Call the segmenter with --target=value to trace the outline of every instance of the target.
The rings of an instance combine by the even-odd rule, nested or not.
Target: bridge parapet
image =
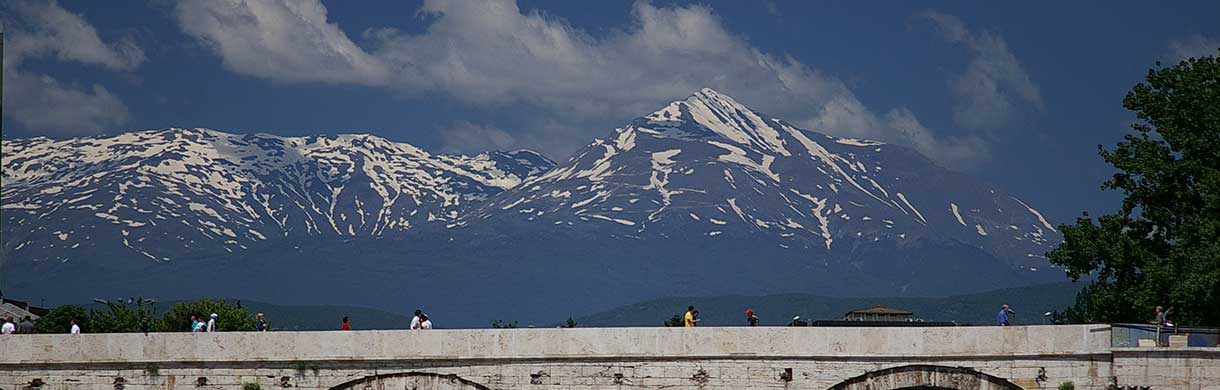
[[[778,327],[503,329],[407,331],[372,331],[180,333],[48,335],[33,335],[0,339],[4,352],[0,363],[94,363],[181,361],[197,362],[247,360],[270,361],[337,360],[352,359],[379,360],[412,359],[475,360],[597,358],[704,358],[761,357],[788,358],[865,356],[870,357],[913,357],[1083,355],[1108,353],[1111,344],[1108,325],[1072,325],[1064,326],[999,327],[861,328]]]
[[[1106,324],[1014,327],[830,328],[805,327],[500,329],[473,330],[229,333],[198,334],[184,333],[0,336],[0,390],[35,388],[180,389],[236,388],[243,383],[260,383],[264,388],[288,386],[307,389],[412,387],[418,389],[617,389],[627,386],[644,389],[675,388],[731,389],[754,388],[830,389],[852,378],[886,370],[903,373],[899,376],[875,376],[871,379],[922,377],[949,383],[978,383],[976,378],[996,378],[994,389],[1010,384],[1023,388],[1053,387],[1070,380],[1079,388],[1104,388],[1112,383],[1213,390],[1203,384],[1220,384],[1220,348],[1190,348],[1174,353],[1111,348],[1111,329]],[[1192,368],[1169,375],[1159,374],[1161,366],[1172,363]]]

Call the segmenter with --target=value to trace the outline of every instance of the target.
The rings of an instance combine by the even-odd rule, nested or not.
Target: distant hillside
[[[839,298],[800,294],[785,294],[757,296],[668,297],[630,305],[575,319],[581,327],[614,326],[659,326],[672,315],[683,313],[688,305],[694,305],[701,313],[701,326],[743,325],[744,321],[744,309],[751,308],[760,316],[762,325],[785,325],[797,314],[803,319],[841,319],[846,311],[880,305],[914,311],[916,318],[928,321],[953,321],[965,324],[992,324],[1001,304],[1008,304],[1016,311],[1015,322],[1019,324],[1038,324],[1044,322],[1043,313],[1068,307],[1083,284],[1069,282],[998,290],[972,294],[938,298]]]
[[[257,312],[263,312],[272,325],[273,330],[338,330],[343,317],[348,316],[353,329],[405,329],[409,327],[410,317],[406,314],[393,313],[371,308],[337,305],[310,305],[288,306],[248,300],[224,299],[228,303],[240,303],[252,316]],[[156,303],[156,315],[161,316],[174,304],[181,301],[168,301]],[[87,309],[98,310],[106,309],[104,305],[92,303],[83,306]]]
[[[242,305],[253,313],[259,311],[263,312],[271,322],[274,330],[339,330],[342,317],[348,316],[353,329],[408,329],[410,322],[410,318],[407,313],[402,314],[361,307],[333,305],[298,306],[284,306],[252,301],[242,301]]]

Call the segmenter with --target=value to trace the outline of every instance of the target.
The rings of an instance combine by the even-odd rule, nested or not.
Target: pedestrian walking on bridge
[[[1001,308],[1001,309],[997,315],[997,322],[999,326],[1010,326],[1010,315],[1015,314],[1009,307],[1006,303]]]
[[[256,331],[260,332],[264,332],[269,331],[270,327],[267,321],[263,312],[258,312],[256,315]]]

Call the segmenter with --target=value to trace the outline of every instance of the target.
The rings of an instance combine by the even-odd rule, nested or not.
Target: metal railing
[[[1111,334],[1112,347],[1123,347],[1128,348],[1139,347],[1139,340],[1153,340],[1156,346],[1165,347],[1170,345],[1170,336],[1185,336],[1187,347],[1217,347],[1220,340],[1220,329],[1214,328],[1202,328],[1167,326],[1159,326],[1155,324],[1113,324]]]

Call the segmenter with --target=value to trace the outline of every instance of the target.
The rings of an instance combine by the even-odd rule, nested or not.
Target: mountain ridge
[[[720,226],[739,224],[749,231],[771,230],[797,237],[781,245],[833,250],[834,241],[854,241],[843,230],[856,230],[857,238],[903,240],[921,235],[955,240],[978,246],[1010,263],[1030,268],[1047,267],[1041,254],[1058,232],[1039,212],[1017,198],[962,174],[944,169],[910,149],[876,141],[834,137],[797,128],[779,119],[769,118],[713,90],[706,89],[645,116],[578,151],[570,161],[498,195],[462,220],[508,218],[504,215],[527,214],[527,219],[571,226],[576,221],[544,217],[570,207],[581,221],[619,224],[621,231],[644,233],[651,223],[664,223],[660,217],[668,211],[669,220],[688,218],[705,225],[701,233],[708,236],[734,233]],[[975,192],[963,200],[943,199],[941,187],[928,190],[902,180],[933,180]],[[923,210],[915,204],[939,204],[940,211]],[[912,175],[904,170],[908,165],[924,169]],[[832,229],[830,225],[847,225],[847,229]],[[869,207],[881,212],[870,215]]]
[[[583,147],[561,164],[529,151],[491,152],[473,156],[443,155],[368,135],[289,137],[229,134],[207,129],[167,129],[90,138],[5,140],[3,206],[7,285],[64,301],[86,300],[91,291],[180,299],[204,296],[217,289],[255,292],[286,302],[344,303],[354,298],[383,309],[423,300],[455,324],[483,322],[486,316],[544,319],[553,310],[577,315],[681,291],[706,295],[792,292],[870,296],[945,295],[1063,280],[1063,274],[1041,256],[1060,240],[1059,233],[1036,209],[1014,196],[970,176],[945,169],[911,149],[875,141],[830,136],[761,114],[725,95],[706,88],[638,118]],[[54,289],[56,285],[77,285],[81,291]]]
[[[413,146],[368,135],[282,137],[264,134],[235,135],[208,129],[171,128],[119,134],[111,137],[87,137],[56,140],[45,138],[5,141],[5,210],[26,210],[41,219],[54,213],[67,214],[63,228],[37,235],[20,233],[24,219],[6,221],[17,240],[7,240],[6,250],[15,252],[25,248],[82,245],[88,248],[96,236],[120,240],[127,249],[155,261],[171,261],[173,254],[207,255],[240,250],[282,237],[290,244],[306,237],[289,237],[291,233],[308,237],[325,236],[346,237],[403,233],[416,225],[455,218],[463,202],[479,201],[553,165],[552,161],[533,151],[491,152],[472,156],[432,154]],[[175,241],[182,245],[171,252],[141,245],[146,238]],[[122,228],[115,231],[99,228],[93,217]],[[176,218],[187,227],[157,227]],[[69,255],[47,256],[44,260],[69,261]],[[198,241],[205,245],[199,252],[191,249]],[[108,199],[97,200],[99,189]]]
[[[1062,310],[1071,306],[1077,293],[1084,287],[1083,283],[1064,282],[995,290],[943,297],[881,297],[859,298],[829,297],[797,293],[760,296],[739,295],[731,296],[667,297],[626,305],[606,311],[574,318],[581,326],[659,326],[673,314],[681,314],[689,304],[701,310],[702,326],[744,326],[744,309],[752,309],[764,318],[763,325],[777,326],[786,325],[795,315],[804,320],[840,320],[847,311],[876,306],[884,306],[913,311],[914,320],[955,322],[961,325],[992,325],[1000,305],[1009,304],[1018,314],[1013,317],[1017,324],[1043,324],[1051,319],[1043,317],[1046,312]]]

